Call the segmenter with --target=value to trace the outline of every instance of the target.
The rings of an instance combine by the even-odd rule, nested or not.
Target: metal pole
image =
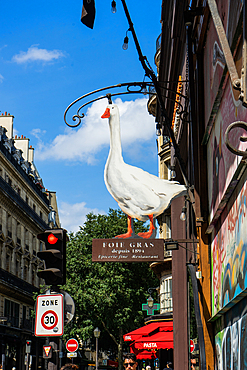
[[[62,351],[62,337],[60,337],[59,340],[59,369],[61,369],[62,365],[62,359],[61,355]]]
[[[26,353],[26,370],[29,370],[29,353]]]
[[[48,368],[48,359],[46,359],[44,360],[45,364],[45,370],[49,369]],[[48,346],[49,344],[49,337],[46,337],[45,341],[45,345]]]
[[[98,370],[98,339],[96,336],[96,370]]]

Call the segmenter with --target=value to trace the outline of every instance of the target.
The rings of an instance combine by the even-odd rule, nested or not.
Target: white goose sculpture
[[[169,205],[172,198],[181,193],[186,191],[185,186],[181,185],[177,182],[165,180],[159,178],[139,168],[127,164],[123,161],[120,133],[120,119],[118,106],[114,104],[109,104],[101,118],[109,118],[110,136],[110,149],[104,172],[104,181],[109,192],[117,202],[124,213],[128,215],[128,229],[126,234],[116,236],[116,238],[130,238],[135,236],[132,223],[133,218],[143,221],[150,220],[150,227],[148,232],[138,234],[139,237],[146,238],[154,237],[155,228],[154,223],[154,218],[161,214]]]

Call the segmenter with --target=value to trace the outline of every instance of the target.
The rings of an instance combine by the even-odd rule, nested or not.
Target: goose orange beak
[[[101,117],[102,118],[109,118],[110,116],[110,109],[108,108],[107,107],[104,113]]]

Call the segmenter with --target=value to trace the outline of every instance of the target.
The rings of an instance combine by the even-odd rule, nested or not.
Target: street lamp
[[[154,304],[154,301],[152,297],[151,298],[151,294],[147,300],[147,303],[149,308],[152,308]]]
[[[98,370],[98,339],[100,336],[101,331],[100,330],[97,326],[94,330],[94,336],[96,339],[96,370]]]

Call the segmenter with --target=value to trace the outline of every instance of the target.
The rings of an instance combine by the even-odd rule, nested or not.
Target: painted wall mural
[[[247,186],[245,176],[240,182],[238,187],[234,192],[231,199],[235,199],[232,204],[228,204],[226,208],[223,212],[220,219],[220,229],[215,231],[213,236],[211,257],[212,261],[211,267],[212,271],[212,314],[213,316],[247,287],[247,207]],[[242,189],[238,192],[238,189]]]
[[[215,370],[224,370],[228,369],[235,370],[243,370],[247,369],[247,326],[246,301],[245,303],[245,308],[240,316],[238,312],[234,312],[238,319],[231,323],[225,328],[217,333],[215,337]]]

